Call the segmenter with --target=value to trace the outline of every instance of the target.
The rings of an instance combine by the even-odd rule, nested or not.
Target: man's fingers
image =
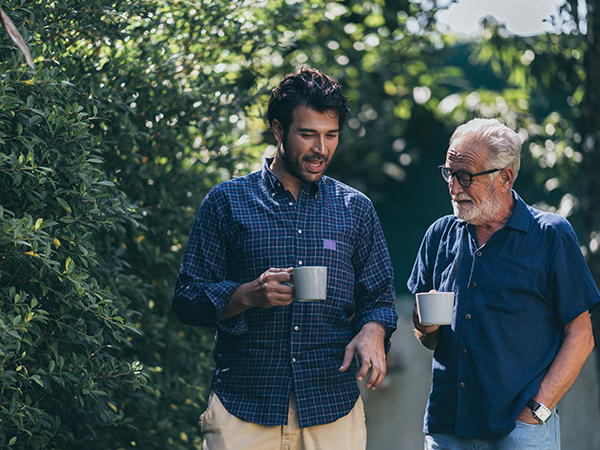
[[[272,268],[268,269],[265,273],[291,273],[293,269],[293,267],[288,267],[290,268]]]
[[[358,374],[357,378],[359,382],[362,381],[367,374],[369,369],[371,365],[369,361],[363,360],[361,366],[360,370]],[[366,388],[369,388],[369,385],[367,384]]]
[[[374,390],[382,383],[384,379],[386,374],[386,370],[385,365],[382,369],[377,365],[371,367],[371,372],[370,377],[366,384],[367,388]]]
[[[287,305],[293,302],[294,296],[293,294],[279,293],[280,294],[274,296],[270,298],[270,301],[272,305],[277,306]]]
[[[282,269],[284,268],[270,268],[251,284],[251,288],[247,290],[248,306],[267,308],[275,306],[284,306],[292,303],[294,296],[294,288],[289,284],[292,280],[291,275],[292,268]]]
[[[275,268],[271,268],[261,276],[268,281],[291,282],[292,280],[291,268],[287,269]]]
[[[351,347],[346,347],[346,349],[342,365],[339,369],[340,372],[343,372],[349,368],[351,364],[354,357],[354,352]]]

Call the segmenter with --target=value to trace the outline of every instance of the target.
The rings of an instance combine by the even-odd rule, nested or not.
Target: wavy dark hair
[[[273,120],[277,119],[284,129],[284,139],[287,135],[289,128],[293,120],[293,112],[296,107],[301,105],[309,107],[321,113],[332,110],[337,112],[340,133],[349,114],[348,97],[344,95],[339,84],[330,77],[314,69],[303,67],[298,72],[287,74],[273,91],[268,104],[268,120],[270,129],[272,129]]]

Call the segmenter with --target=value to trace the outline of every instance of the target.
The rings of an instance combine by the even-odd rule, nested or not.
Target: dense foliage
[[[264,123],[266,103],[271,89],[284,74],[306,63],[338,78],[351,100],[352,114],[329,174],[366,192],[375,201],[392,253],[398,291],[402,292],[416,249],[428,224],[449,210],[446,189],[435,167],[443,161],[448,139],[455,126],[475,116],[496,116],[519,129],[525,141],[524,167],[516,188],[527,200],[570,217],[592,260],[598,253],[598,209],[581,178],[582,163],[599,152],[585,149],[597,125],[581,119],[593,108],[586,96],[589,38],[576,25],[555,34],[524,38],[509,35],[501,25],[489,20],[480,39],[464,43],[440,32],[435,22],[436,2],[399,0],[343,1],[147,1],[137,0],[39,1],[9,0],[2,4],[30,48],[36,68],[31,70],[7,33],[0,33],[0,352],[0,446],[21,449],[54,448],[127,449],[201,448],[196,420],[205,405],[211,373],[212,331],[182,326],[169,311],[173,285],[193,218],[206,192],[218,182],[256,169],[264,156],[274,152],[274,142]]]
[[[140,289],[140,282],[127,273],[117,245],[110,237],[136,218],[136,212],[99,167],[104,161],[98,146],[100,139],[89,130],[98,110],[88,103],[80,103],[81,97],[58,67],[43,67],[33,74],[18,68],[14,55],[5,59],[0,89],[2,108],[0,115],[0,190],[1,194],[0,325],[0,424],[0,446],[10,445],[14,448],[67,448],[69,444],[97,438],[109,424],[131,421],[124,417],[114,396],[116,387],[133,392],[144,380],[140,363],[133,359],[124,360],[119,356],[138,332],[133,322],[136,318],[129,299]],[[5,57],[9,51],[4,44]]]
[[[0,447],[25,448],[165,448],[199,448],[195,422],[206,398],[211,362],[209,333],[184,327],[170,316],[170,297],[182,249],[201,198],[214,183],[251,169],[263,151],[255,148],[245,109],[252,108],[270,77],[272,47],[288,42],[286,28],[264,29],[266,20],[293,26],[299,17],[307,18],[302,6],[273,2],[189,2],[175,6],[163,2],[97,1],[88,2],[8,2],[3,5],[31,50],[36,67],[30,70],[6,33],[1,36],[0,186],[2,198],[0,210],[2,258],[0,262],[1,328]],[[259,138],[265,124],[261,120],[253,127]]]

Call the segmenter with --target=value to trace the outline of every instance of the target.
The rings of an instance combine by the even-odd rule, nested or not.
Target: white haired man
[[[449,186],[454,214],[440,218],[427,230],[407,285],[413,293],[435,290],[455,292],[454,318],[451,325],[425,327],[420,324],[415,312],[413,318],[416,336],[425,347],[434,350],[432,385],[424,420],[425,450],[485,449],[489,450],[560,449],[560,430],[556,405],[571,386],[594,346],[589,312],[600,303],[600,295],[584,259],[574,232],[569,223],[559,215],[540,211],[528,206],[512,188],[520,167],[521,141],[513,130],[494,119],[475,119],[457,128],[450,141],[445,164],[440,167],[442,176]]]

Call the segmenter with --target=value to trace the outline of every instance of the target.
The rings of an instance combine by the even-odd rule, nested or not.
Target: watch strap
[[[530,408],[531,410],[535,412],[540,406],[540,403],[536,402],[534,399],[530,399],[526,404],[526,406]]]

